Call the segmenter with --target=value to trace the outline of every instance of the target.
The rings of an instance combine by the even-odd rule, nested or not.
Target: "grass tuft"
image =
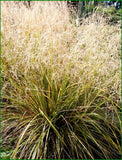
[[[121,154],[120,137],[120,80],[120,64],[121,42],[120,36],[121,32],[120,28],[116,25],[114,26],[107,24],[105,18],[100,15],[95,13],[82,21],[82,25],[78,27],[70,23],[70,19],[68,10],[64,2],[58,4],[55,2],[39,2],[29,9],[22,5],[20,6],[14,2],[1,2],[1,63],[2,69],[1,73],[2,91],[2,105],[1,109],[2,117],[2,145],[3,151],[8,150],[12,159],[115,159],[119,159]]]

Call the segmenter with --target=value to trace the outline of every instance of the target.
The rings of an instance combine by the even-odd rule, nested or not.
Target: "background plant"
[[[91,14],[95,12],[99,14],[100,15],[105,17],[107,23],[114,24],[118,23],[118,20],[120,23],[121,17],[121,9],[117,9],[113,6],[109,6],[109,9],[106,3],[104,2],[106,1],[82,1],[80,2],[81,4],[81,12],[80,19],[82,20],[82,18],[90,16]],[[82,23],[82,21],[80,22]]]

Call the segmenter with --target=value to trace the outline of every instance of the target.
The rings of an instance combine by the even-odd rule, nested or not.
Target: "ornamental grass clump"
[[[10,151],[10,158],[13,159],[109,159],[120,158],[121,153],[120,138],[120,69],[120,54],[121,50],[120,35],[120,28],[107,25],[102,18],[97,23],[93,20],[95,15],[89,19],[84,20],[83,25],[78,28],[74,25],[70,23],[70,18],[67,8],[64,3],[57,4],[53,2],[41,2],[29,9],[24,6],[19,6],[13,2],[1,2],[1,64],[2,68],[1,72],[2,100],[1,112],[2,118],[2,146],[3,150]],[[116,44],[115,48],[112,44]],[[63,14],[65,11],[65,18]]]
[[[33,70],[29,71],[33,76],[30,77],[20,72],[18,72],[18,76],[13,75],[9,70],[7,74],[12,88],[3,96],[8,100],[10,100],[9,104],[5,103],[2,110],[2,116],[9,125],[10,126],[5,127],[5,141],[13,141],[12,137],[14,137],[15,147],[12,157],[14,159],[19,157],[21,159],[43,159],[56,158],[60,159],[65,158],[71,159],[72,158],[83,159],[90,158],[94,159],[94,157],[101,158],[106,158],[106,159],[119,156],[120,146],[118,138],[116,133],[119,133],[119,129],[112,124],[110,120],[105,119],[104,111],[101,107],[103,103],[98,103],[96,98],[103,98],[99,90],[93,88],[87,84],[83,85],[79,83],[75,83],[65,74],[63,79],[59,82],[57,82],[51,70],[47,70],[42,64],[42,68],[40,65],[40,71],[36,72]]]

